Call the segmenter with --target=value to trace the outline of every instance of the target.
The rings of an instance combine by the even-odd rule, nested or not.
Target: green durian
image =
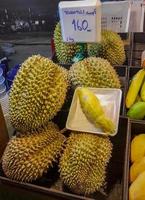
[[[80,53],[81,47],[82,49],[81,45],[75,43],[71,44],[73,43],[67,43],[63,42],[61,30],[61,26],[60,23],[57,23],[56,27],[54,31],[54,42],[55,48],[57,59],[59,62],[65,64],[72,63],[72,59],[79,51]]]
[[[12,138],[7,145],[2,158],[2,167],[5,174],[8,178],[19,181],[26,182],[31,182],[39,178],[51,167],[53,163],[60,155],[65,141],[65,137],[60,133],[58,128],[54,123],[50,122],[49,122],[48,126],[36,132],[21,134],[19,134],[13,137]]]
[[[119,88],[121,87],[119,78],[115,70],[110,64],[110,63],[106,60],[102,58],[90,57],[83,60],[84,61],[79,61],[79,62],[72,65],[69,71],[69,77],[72,84],[74,86],[94,87],[101,88]]]
[[[84,194],[84,195],[92,193],[98,190],[102,187],[104,186],[106,174],[107,163],[108,163],[111,156],[112,150],[112,144],[109,139],[108,137],[104,137],[87,133],[79,132],[72,132],[70,136],[67,141],[66,147],[61,157],[59,166],[60,168],[60,176],[64,184],[73,192],[79,194]]]
[[[88,51],[88,55],[90,56],[94,56],[101,57],[106,59],[111,63],[109,64],[116,65],[120,65],[124,63],[126,58],[125,53],[124,44],[120,36],[116,33],[112,31],[108,30],[103,30],[101,36],[102,34],[102,39],[100,43],[89,43],[87,47]]]
[[[17,74],[10,91],[9,102],[10,112],[10,116],[11,122],[15,129],[20,130],[18,131],[24,132],[37,129],[41,127],[46,125],[57,113],[61,108],[65,100],[68,84],[68,72],[63,68],[54,63],[47,58],[43,57],[39,55],[35,55],[25,60]]]

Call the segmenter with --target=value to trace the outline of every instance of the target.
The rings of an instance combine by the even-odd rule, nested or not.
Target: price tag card
[[[101,39],[101,4],[99,0],[86,0],[84,1],[72,1],[60,2],[59,5],[59,10],[61,26],[63,39],[64,42],[71,42],[69,43],[78,42],[99,42]]]

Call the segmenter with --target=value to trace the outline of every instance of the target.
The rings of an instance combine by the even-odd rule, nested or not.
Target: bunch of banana
[[[137,119],[140,120],[144,118],[145,116],[145,70],[143,69],[141,69],[135,74],[130,84],[130,85],[126,98],[126,107],[130,110],[127,112],[127,116],[133,119]]]
[[[115,126],[111,119],[110,119],[106,116],[102,106],[99,100],[94,94],[93,92],[86,88],[78,88],[78,90],[77,91],[81,106],[82,110],[86,116],[89,121],[93,123],[96,127],[100,127],[105,133],[110,134],[114,133],[115,129]]]

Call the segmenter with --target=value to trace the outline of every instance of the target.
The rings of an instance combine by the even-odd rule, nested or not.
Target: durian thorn
[[[68,130],[65,128],[64,127],[61,131],[60,129],[60,133],[63,134]]]

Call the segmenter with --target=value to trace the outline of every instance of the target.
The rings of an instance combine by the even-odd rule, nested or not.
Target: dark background
[[[0,0],[0,34],[12,33],[21,32],[27,32],[44,31],[51,32],[54,28],[54,26],[58,18],[58,14],[57,9],[59,1],[60,0],[9,0]]]

